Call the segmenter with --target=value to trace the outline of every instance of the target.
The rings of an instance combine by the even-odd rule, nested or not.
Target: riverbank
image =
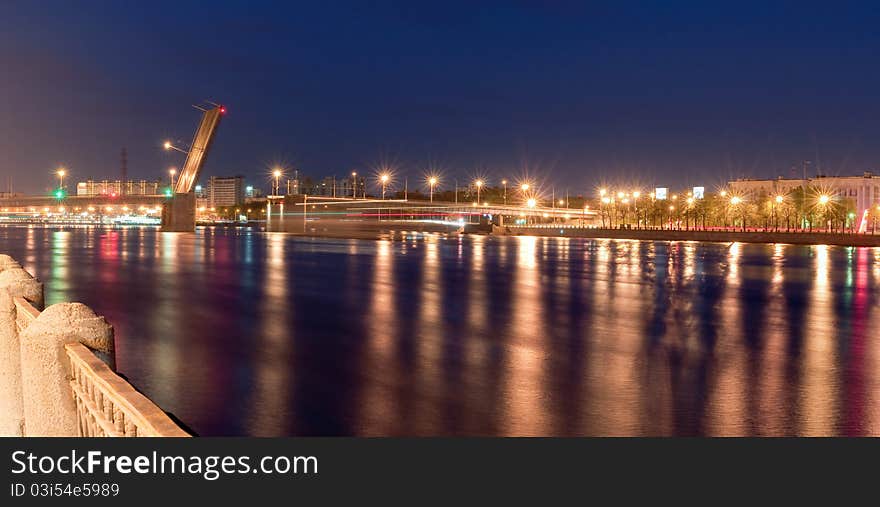
[[[597,239],[621,239],[663,241],[689,241],[712,242],[775,243],[806,245],[826,245],[872,247],[880,247],[880,235],[827,233],[740,231],[706,231],[617,229],[549,227],[506,227],[502,229],[496,227],[494,234],[541,236],[588,238]]]
[[[880,234],[851,234],[811,232],[715,231],[684,230],[583,228],[566,226],[556,227],[545,226],[535,227],[514,227],[493,227],[491,235],[562,237],[597,239],[617,239],[659,241],[691,241],[728,243],[733,242],[767,244],[824,245],[870,247],[880,247]],[[326,220],[317,220],[309,223],[304,231],[301,220],[295,227],[290,224],[276,224],[263,229],[267,232],[282,232],[298,236],[355,239],[393,239],[409,233],[434,233],[459,234],[460,230],[456,224],[445,224],[434,222],[394,221]]]

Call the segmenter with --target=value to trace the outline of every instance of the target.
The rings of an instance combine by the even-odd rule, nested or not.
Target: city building
[[[244,178],[240,176],[221,177],[217,176],[211,176],[209,180],[207,191],[208,207],[233,206],[243,203],[245,199],[245,189]]]
[[[245,199],[254,199],[262,197],[262,190],[251,185],[245,186]]]
[[[812,178],[802,179],[787,179],[780,177],[776,179],[741,179],[728,182],[728,189],[733,193],[746,197],[764,195],[768,196],[779,195],[785,195],[799,188],[806,188],[814,192],[820,192],[840,202],[849,201],[853,204],[857,223],[861,224],[866,211],[875,209],[880,203],[880,175],[875,175],[871,172],[865,172],[860,176],[832,176],[818,175]]]
[[[94,196],[105,195],[109,196],[118,195],[158,195],[163,193],[164,188],[162,182],[142,180],[136,181],[125,181],[124,183],[120,180],[110,181],[108,180],[96,181],[90,179],[84,182],[78,182],[76,185],[76,195],[81,196]]]
[[[775,179],[740,179],[728,182],[728,190],[733,193],[745,197],[756,197],[762,195],[772,196],[779,195],[785,195],[796,189],[810,186],[810,180],[796,179],[791,179],[779,177]]]
[[[362,176],[341,178],[334,176],[329,176],[317,181],[309,177],[297,179],[288,180],[287,186],[288,194],[297,195],[304,195],[327,197],[345,197],[352,198],[355,194],[359,198],[365,197],[367,181],[366,177]],[[353,186],[356,182],[356,188]]]

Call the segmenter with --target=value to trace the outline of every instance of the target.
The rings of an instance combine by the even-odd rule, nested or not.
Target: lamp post
[[[175,146],[169,141],[165,141],[163,145],[164,149],[169,150],[173,150],[186,154],[189,152],[185,150]]]
[[[382,199],[385,200],[386,194],[386,186],[389,179],[389,175],[387,173],[381,175],[380,178],[381,183],[382,187]]]
[[[507,183],[508,183],[506,179],[504,179],[503,181],[502,179],[503,191],[503,200],[505,207],[507,204]]]
[[[273,194],[273,195],[278,196],[280,191],[280,178],[282,174],[281,170],[277,169],[273,173],[275,181],[274,184],[275,188]]]
[[[63,168],[59,168],[56,173],[59,179],[59,189],[63,191],[64,187],[63,181],[64,177],[66,174],[66,170]]]
[[[169,169],[170,181],[170,185],[173,191],[174,187],[174,178],[176,173],[176,169],[172,167],[172,168]]]
[[[431,176],[428,181],[429,182],[430,196],[430,200],[431,204],[433,202],[433,198],[434,188],[438,181],[437,177],[433,176]]]
[[[357,172],[353,170],[352,174],[353,184],[353,194],[352,192],[353,199],[356,199],[357,181]]]
[[[483,185],[483,180],[479,179],[475,181],[475,185],[477,190],[477,203],[481,202],[480,201],[481,189]]]
[[[778,207],[783,203],[784,199],[783,195],[778,195],[775,197],[774,216],[774,229],[777,233],[779,228],[778,213]]]
[[[742,203],[742,199],[738,196],[733,196],[730,200],[731,205],[735,207],[740,205]],[[746,220],[745,208],[743,205],[742,210],[742,231],[744,232],[746,228],[745,224]]]
[[[526,202],[527,207],[532,210],[537,206],[537,202],[535,198],[528,198]]]
[[[821,206],[823,219],[824,219],[826,228],[827,228],[827,206],[830,201],[830,196],[823,194],[818,197],[818,202]],[[812,227],[812,220],[811,222],[811,229]]]

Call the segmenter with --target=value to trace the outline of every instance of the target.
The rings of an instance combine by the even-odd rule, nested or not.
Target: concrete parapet
[[[14,298],[24,298],[39,310],[43,304],[43,284],[34,278],[9,256],[0,254],[0,436],[22,436],[24,429],[23,400],[20,353],[20,342]]]
[[[44,310],[21,334],[20,338],[23,408],[25,424],[24,432],[25,436],[76,436],[80,434],[76,402],[71,395],[71,366],[65,350],[65,343],[81,343],[98,354],[113,368],[115,361],[113,328],[103,318],[98,316],[88,307],[79,303],[59,303]]]
[[[1,272],[11,267],[21,267],[13,258],[9,256],[4,254],[0,254],[0,272]]]

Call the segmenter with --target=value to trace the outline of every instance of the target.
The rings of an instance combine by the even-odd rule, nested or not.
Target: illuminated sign
[[[655,198],[658,200],[666,200],[668,195],[668,188],[664,187],[659,187],[655,189]]]
[[[693,187],[693,197],[696,199],[703,199],[705,191],[704,187],[700,186],[698,187]]]

